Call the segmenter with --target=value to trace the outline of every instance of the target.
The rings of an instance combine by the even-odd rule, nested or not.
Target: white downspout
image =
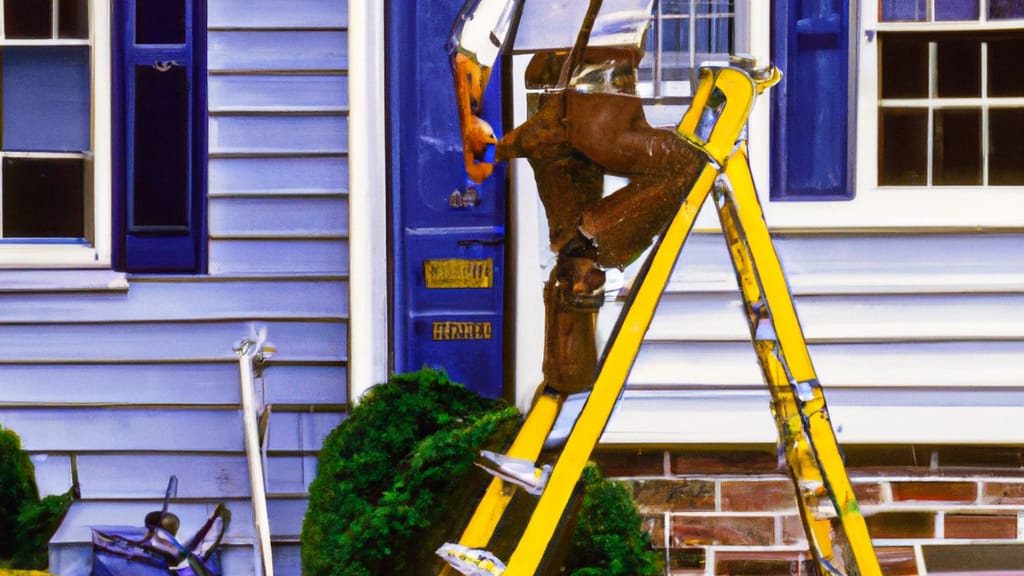
[[[389,365],[387,247],[387,199],[384,60],[385,3],[378,0],[349,0],[349,178],[350,227],[349,338],[349,400],[353,406],[370,387],[387,379]]]
[[[254,545],[254,567],[256,576],[273,576],[273,569],[270,530],[266,491],[264,463],[257,414],[260,409],[255,397],[255,382],[257,365],[265,359],[264,352],[272,350],[261,342],[247,339],[242,341],[235,349],[239,358],[239,368],[244,437],[250,480],[254,527],[256,534],[256,541]]]

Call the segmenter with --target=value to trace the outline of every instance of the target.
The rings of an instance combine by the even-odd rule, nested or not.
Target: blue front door
[[[389,2],[387,31],[388,65],[387,73],[390,194],[392,240],[391,255],[394,319],[394,370],[402,373],[426,366],[446,368],[452,379],[491,398],[504,395],[503,336],[505,229],[505,172],[500,166],[484,184],[468,187],[463,161],[453,81],[446,46],[461,0],[422,0]],[[495,128],[501,127],[500,71],[496,65],[483,107],[485,117]]]

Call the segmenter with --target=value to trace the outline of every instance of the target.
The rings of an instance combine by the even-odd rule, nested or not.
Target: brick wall
[[[799,564],[806,556],[807,548],[791,482],[772,445],[736,447],[601,448],[594,456],[608,476],[625,481],[631,487],[655,546],[664,554],[667,575],[736,575],[801,574]],[[1024,542],[1024,448],[955,446],[877,446],[844,448],[848,471],[886,575],[920,574],[923,550],[937,545]],[[945,545],[946,552],[956,549]]]

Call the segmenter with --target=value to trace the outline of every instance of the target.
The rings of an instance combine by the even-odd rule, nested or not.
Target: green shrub
[[[20,439],[17,434],[0,426],[0,557],[10,558],[16,550],[16,538],[18,531],[18,516],[25,505],[40,500],[34,480],[34,468],[28,456],[22,449]]]
[[[585,493],[574,534],[572,546],[562,571],[569,576],[652,576],[662,573],[651,546],[650,535],[642,529],[642,519],[628,489],[623,483],[605,479],[596,465],[591,463],[584,470],[582,477]]]
[[[72,487],[64,494],[50,495],[39,501],[26,504],[18,516],[18,528],[17,547],[11,559],[12,567],[23,569],[45,569],[48,565],[48,543],[74,499]]]
[[[416,373],[393,376],[389,382],[373,388],[343,423],[328,436],[322,449],[317,477],[310,487],[310,500],[302,531],[302,563],[305,576],[331,576],[436,575],[443,564],[433,553],[440,544],[456,538],[489,478],[472,464],[481,448],[502,451],[519,427],[519,411],[499,401],[485,399],[449,380],[445,372],[426,369]],[[576,535],[588,543],[572,549],[564,572],[572,576],[586,576],[590,574],[644,576],[653,556],[641,529],[639,516],[624,487],[604,480],[592,467],[584,476],[590,491],[582,506],[588,519],[579,520]]]
[[[10,568],[27,569],[45,569],[48,563],[48,541],[57,528],[73,499],[73,488],[63,495],[50,495],[41,501],[34,477],[34,468],[28,456],[22,449],[20,439],[14,432],[0,427],[0,558],[9,559]]]
[[[424,370],[413,374],[395,376],[387,383],[374,387],[344,422],[325,439],[317,475],[310,488],[310,499],[302,533],[302,561],[304,574],[311,576],[346,574],[353,576],[412,574],[430,558],[417,551],[429,527],[443,521],[446,502],[456,491],[462,478],[472,469],[477,448],[510,436],[519,417],[514,408],[483,398],[450,381],[443,371]]]

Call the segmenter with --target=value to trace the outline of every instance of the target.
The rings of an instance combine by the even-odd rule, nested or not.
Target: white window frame
[[[89,25],[91,101],[91,149],[87,154],[86,173],[92,177],[92,206],[85,211],[93,216],[84,228],[91,233],[92,244],[62,244],[26,241],[6,242],[0,240],[0,269],[81,268],[111,268],[112,226],[112,178],[111,155],[112,122],[111,19],[111,0],[89,0]],[[2,40],[4,46],[19,45],[66,45],[70,43],[62,40]],[[44,157],[44,153],[34,154],[33,157]]]
[[[858,71],[854,80],[856,156],[855,197],[847,201],[814,201],[796,200],[769,202],[768,179],[770,154],[767,137],[769,123],[767,102],[759,103],[751,120],[751,140],[753,169],[769,226],[774,230],[810,231],[877,230],[882,231],[919,229],[943,231],[1016,228],[1024,224],[1024,186],[878,186],[877,158],[879,92],[878,79],[878,32],[927,28],[934,31],[1020,29],[1020,22],[941,22],[925,24],[879,22],[878,2],[857,2],[857,18],[851,18],[854,37],[851,41],[851,69]],[[756,53],[767,54],[769,13],[768,3],[751,2],[754,22],[766,24],[752,29],[763,44]],[[769,149],[769,154],[758,153]]]

